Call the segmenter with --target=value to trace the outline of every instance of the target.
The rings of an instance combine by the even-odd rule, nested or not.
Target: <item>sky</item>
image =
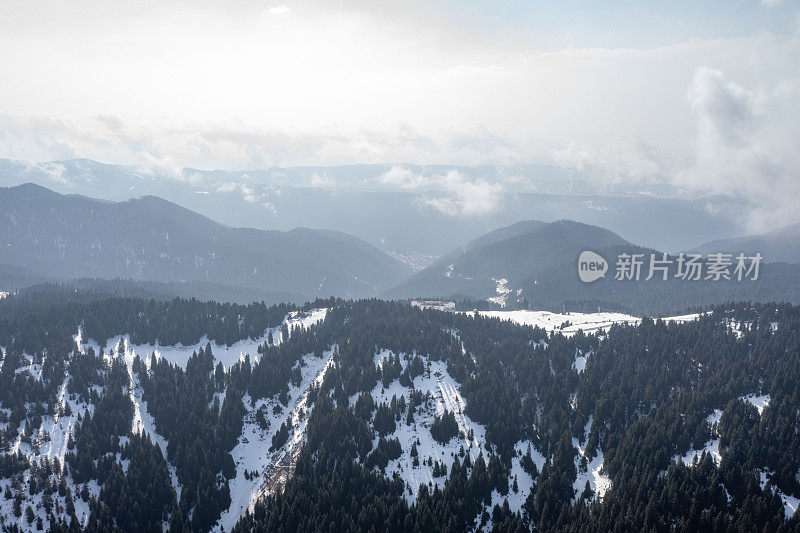
[[[800,0],[685,1],[429,2],[306,1],[288,2],[162,0],[157,2],[0,1],[0,157],[36,162],[84,157],[110,163],[130,164],[159,175],[180,176],[184,167],[238,170],[278,166],[389,163],[482,165],[551,164],[577,169],[593,177],[600,192],[611,183],[635,193],[649,190],[654,183],[668,183],[682,195],[742,195],[753,200],[748,224],[755,230],[798,221],[795,205],[800,191]],[[412,189],[420,180],[412,177],[401,185]],[[486,183],[471,181],[478,195]]]

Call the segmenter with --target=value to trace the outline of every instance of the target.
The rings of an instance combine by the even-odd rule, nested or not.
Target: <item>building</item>
[[[455,302],[450,301],[434,300],[412,300],[410,305],[417,307],[421,309],[433,309],[443,311],[451,311],[455,309]]]

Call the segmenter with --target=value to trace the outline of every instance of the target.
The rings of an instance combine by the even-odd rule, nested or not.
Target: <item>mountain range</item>
[[[567,220],[550,223],[527,221],[494,231],[453,251],[382,295],[391,298],[436,297],[487,301],[500,307],[569,308],[586,311],[602,307],[624,310],[636,314],[661,315],[728,301],[800,301],[800,251],[796,228],[788,228],[766,235],[705,244],[699,250],[706,250],[703,260],[704,272],[699,280],[685,280],[679,274],[676,254],[667,255],[670,262],[667,280],[657,275],[648,280],[651,255],[663,259],[663,252],[634,244],[608,229]],[[719,279],[707,279],[708,254],[729,253],[734,259],[739,252],[753,257],[759,250],[763,257],[757,279]],[[585,250],[594,251],[606,259],[609,270],[604,277],[590,283],[581,283],[577,271],[577,259]],[[641,254],[643,259],[638,280],[617,280],[616,276],[617,258],[622,254]],[[735,265],[730,265],[729,272],[733,272]]]
[[[147,196],[123,202],[101,201],[74,195],[62,195],[32,184],[0,189],[0,245],[5,251],[0,262],[30,272],[32,277],[55,279],[88,277],[216,284],[284,296],[310,297],[334,294],[349,297],[364,297],[397,284],[411,272],[409,267],[359,239],[336,231],[299,228],[284,232],[229,227],[158,197]]]
[[[491,231],[449,251],[415,274],[410,266],[362,240],[337,231],[299,228],[286,231],[233,228],[152,195],[119,202],[98,200],[76,195],[63,195],[33,184],[0,189],[0,292],[46,282],[68,282],[74,290],[189,297],[244,302],[257,300],[301,302],[318,297],[450,298],[460,300],[484,300],[495,306],[549,308],[575,304],[578,308],[609,307],[639,314],[675,313],[691,307],[733,300],[800,302],[800,250],[797,226],[765,235],[706,243],[699,250],[755,253],[760,250],[764,258],[760,280],[748,282],[676,281],[673,270],[668,281],[628,282],[613,279],[615,259],[621,253],[661,253],[654,249],[638,246],[609,229],[569,220],[550,222],[527,220]],[[612,270],[604,278],[588,284],[578,281],[576,259],[586,249],[605,256]],[[94,282],[86,278],[120,281]]]
[[[289,231],[296,227],[327,228],[352,235],[420,267],[485,233],[527,219],[550,221],[568,219],[607,228],[632,241],[671,251],[695,247],[702,242],[736,236],[746,201],[721,197],[681,198],[674,191],[649,188],[635,194],[614,189],[613,185],[600,189],[597,182],[576,171],[550,165],[476,166],[389,164],[275,168],[251,171],[180,169],[145,169],[81,159],[33,163],[0,159],[0,187],[32,182],[64,194],[77,194],[116,202],[149,195],[158,196],[230,226]]]
[[[532,221],[522,222],[506,228],[499,229],[473,241],[461,249],[448,254],[404,283],[385,294],[391,297],[412,297],[432,294],[445,295],[465,295],[482,298],[494,297],[503,285],[517,287],[550,266],[566,263],[573,263],[583,250],[629,244],[622,237],[606,229],[567,220],[561,220],[551,223]]]
[[[800,224],[779,228],[767,233],[711,241],[700,246],[697,250],[706,253],[736,253],[743,252],[749,254],[761,253],[766,262],[779,262],[796,263],[800,262]]]

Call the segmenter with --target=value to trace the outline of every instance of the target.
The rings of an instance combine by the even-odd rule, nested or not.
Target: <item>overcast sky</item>
[[[381,162],[495,164],[542,162],[575,167],[596,176],[599,182],[629,183],[633,193],[654,181],[668,182],[694,194],[741,192],[771,207],[758,215],[763,224],[793,220],[794,203],[772,207],[782,199],[800,200],[800,2],[793,0],[687,1],[439,2],[349,2],[161,1],[154,2],[0,1],[0,157],[36,161],[84,157],[112,163],[134,164],[168,174],[184,167],[248,169],[276,166]]]

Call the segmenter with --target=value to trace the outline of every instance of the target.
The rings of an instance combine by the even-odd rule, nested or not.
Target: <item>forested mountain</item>
[[[777,262],[800,263],[800,225],[793,225],[777,229],[767,233],[727,239],[717,240],[701,245],[698,250],[705,253],[730,252],[745,252],[750,254],[761,253],[764,257],[766,262]]]
[[[670,250],[694,246],[700,242],[734,235],[746,204],[737,198],[679,198],[654,184],[642,194],[630,194],[631,190],[615,190],[615,185],[589,178],[573,169],[549,165],[478,166],[391,164],[292,167],[242,171],[143,168],[100,163],[85,158],[37,163],[0,159],[0,187],[32,182],[65,194],[73,193],[120,202],[135,196],[156,195],[230,226],[286,230],[301,226],[332,229],[353,235],[388,252],[397,252],[421,259],[440,256],[493,229],[531,218],[549,221],[565,218],[608,228],[635,241]],[[445,178],[450,174],[464,183],[486,183],[498,186],[489,196],[489,207],[467,215],[451,208],[463,184],[449,185]]]
[[[449,265],[454,264],[461,256],[469,251],[481,246],[486,246],[514,237],[530,233],[547,225],[545,222],[532,220],[528,221],[522,221],[506,227],[499,228],[482,235],[455,249],[451,250],[437,259],[434,265],[439,267],[446,265],[445,276],[449,269]],[[418,282],[409,280],[411,285]]]
[[[526,221],[521,221],[506,227],[499,228],[478,237],[474,239],[461,248],[461,252],[465,252],[484,245],[488,245],[519,236],[528,234],[537,231],[548,224],[537,220],[528,220]]]
[[[752,257],[759,249],[743,242],[740,250],[730,243],[731,248],[709,249],[707,253],[729,253],[728,278],[706,279],[709,261],[708,254],[701,258],[703,274],[696,280],[682,279],[678,263],[678,254],[667,255],[669,268],[666,281],[658,270],[649,281],[652,253],[658,261],[664,259],[663,252],[629,243],[619,236],[602,228],[564,220],[548,224],[533,221],[498,230],[474,241],[476,245],[457,249],[400,285],[384,293],[387,297],[433,297],[469,300],[489,299],[496,305],[539,309],[568,307],[577,310],[603,307],[639,314],[660,315],[676,314],[690,308],[732,301],[785,301],[800,303],[800,263],[771,263],[766,256],[760,265],[757,279],[738,280],[730,275],[736,266],[734,259],[740,252]],[[581,282],[577,270],[579,255],[586,249],[600,254],[609,264],[605,276],[590,283]],[[638,279],[617,279],[618,257],[639,254],[642,258]],[[782,258],[800,252],[800,246],[787,237],[782,241],[785,248]],[[792,235],[788,230],[781,235]]]
[[[698,280],[683,279],[679,274],[678,256],[666,256],[670,262],[666,280],[662,280],[662,274],[656,271],[652,279],[648,280],[652,252],[656,254],[656,261],[662,260],[663,255],[653,250],[637,247],[613,247],[598,250],[609,262],[609,270],[604,277],[590,283],[582,283],[577,277],[575,260],[551,267],[521,284],[521,291],[515,296],[520,304],[534,308],[551,308],[560,309],[565,306],[574,310],[591,310],[600,307],[629,312],[637,315],[666,316],[688,310],[731,301],[746,301],[757,302],[780,301],[800,303],[800,264],[774,263],[760,265],[758,279],[743,278],[740,282],[734,274],[730,279],[705,279],[709,263],[706,255],[702,261],[704,275]],[[616,261],[620,254],[644,254],[639,280],[615,279]],[[729,269],[732,275],[735,267],[733,263]]]
[[[581,251],[627,244],[624,239],[610,231],[597,227],[566,220],[545,224],[532,220],[494,231],[474,241],[464,249],[448,254],[404,283],[385,294],[391,297],[442,296],[463,295],[486,298],[497,295],[498,284],[502,279],[511,287],[518,288],[522,282],[552,266],[576,260]]]
[[[0,245],[3,249],[2,262],[45,278],[58,279],[91,277],[216,284],[242,289],[253,288],[261,295],[268,292],[309,296],[336,294],[351,297],[371,295],[403,280],[410,271],[408,267],[359,239],[334,231],[299,228],[286,232],[227,227],[198,214],[156,197],[144,197],[119,203],[94,200],[79,196],[65,196],[35,185],[29,184],[0,190]]]
[[[133,298],[88,298],[43,292],[0,299],[0,527],[11,530],[338,531],[582,530],[587,531],[793,531],[798,529],[800,453],[800,306],[729,304],[683,324],[643,319],[639,324],[568,336],[467,313],[425,312],[398,302],[319,300],[301,307],[221,304],[177,299],[166,302]]]
[[[106,297],[110,295],[126,297],[152,298],[162,300],[170,300],[177,297],[191,299],[225,301],[234,303],[247,304],[257,301],[264,301],[269,304],[284,302],[299,304],[307,300],[303,295],[280,291],[269,291],[254,287],[241,287],[203,282],[165,282],[125,279],[79,278],[58,281],[24,278],[19,285],[2,283],[14,279],[13,270],[6,271],[0,265],[0,282],[7,292],[23,295],[46,293],[80,294],[89,297]],[[1,275],[6,272],[10,274],[7,278]]]

